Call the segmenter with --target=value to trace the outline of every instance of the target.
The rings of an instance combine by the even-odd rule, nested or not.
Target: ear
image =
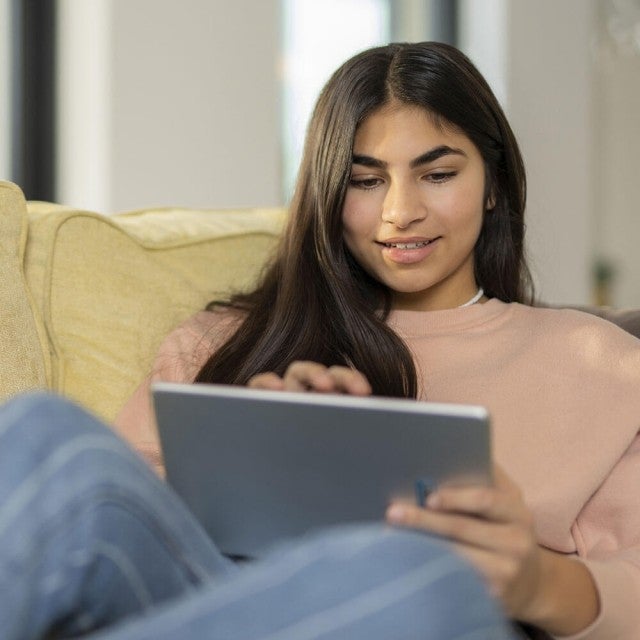
[[[494,189],[492,188],[489,193],[485,206],[485,211],[489,211],[493,210],[496,204],[496,200],[495,193]]]

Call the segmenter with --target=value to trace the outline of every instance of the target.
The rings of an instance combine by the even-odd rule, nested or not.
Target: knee
[[[32,466],[43,460],[62,447],[81,438],[98,437],[115,443],[119,440],[112,430],[86,411],[69,400],[53,394],[42,392],[34,392],[17,396],[0,407],[0,468],[12,461]]]
[[[0,434],[18,427],[27,425],[31,428],[45,427],[75,432],[82,430],[101,428],[102,426],[99,420],[70,400],[62,396],[47,392],[37,391],[23,394],[16,396],[3,405],[0,411]]]
[[[131,487],[146,486],[145,478],[156,480],[153,473],[138,457],[108,426],[69,400],[51,394],[35,393],[17,397],[0,408],[0,506],[10,498],[25,504],[33,502],[42,505],[52,504],[75,497],[79,502],[90,503],[92,495],[106,492],[127,493]]]

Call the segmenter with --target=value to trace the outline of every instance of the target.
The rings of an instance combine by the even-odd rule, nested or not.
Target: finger
[[[332,378],[328,372],[327,367],[318,363],[307,361],[295,361],[287,369],[284,376],[284,385],[287,390],[298,391],[306,391],[311,390],[319,392],[330,392],[336,390]]]
[[[499,522],[529,521],[528,511],[518,490],[513,488],[471,486],[451,487],[444,486],[429,495],[426,503],[429,509],[447,512],[454,512],[481,517],[492,521]]]
[[[345,393],[353,395],[370,395],[372,391],[371,387],[366,377],[361,372],[351,368],[342,366],[333,366],[328,369],[328,373],[331,377],[337,389]]]
[[[296,361],[289,366],[284,377],[285,388],[300,391],[309,390],[327,393],[337,392],[358,395],[367,395],[371,393],[371,388],[365,376],[357,370],[343,366],[335,365],[328,368],[321,364],[308,361]]]
[[[528,529],[517,525],[491,522],[480,518],[457,514],[439,512],[420,508],[412,505],[395,503],[389,508],[386,515],[387,521],[397,526],[420,530],[446,538],[456,542],[484,549],[506,553],[512,553],[516,554],[529,543]]]
[[[248,381],[247,386],[256,389],[279,390],[284,390],[284,382],[278,375],[272,372],[260,374],[254,376]]]

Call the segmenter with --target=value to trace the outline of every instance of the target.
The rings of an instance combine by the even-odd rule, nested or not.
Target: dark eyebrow
[[[428,151],[414,159],[410,163],[410,168],[415,168],[424,164],[430,163],[446,155],[461,155],[466,157],[466,153],[462,150],[457,148],[453,148],[446,145],[441,145]],[[353,155],[352,164],[375,168],[384,169],[387,167],[387,163],[379,159],[365,155]]]
[[[461,155],[466,157],[466,153],[462,150],[457,148],[453,148],[446,145],[441,145],[429,151],[414,159],[410,163],[410,167],[415,168],[421,165],[430,163],[446,155]]]
[[[378,168],[383,169],[387,167],[387,163],[383,161],[370,156],[362,155],[353,155],[352,160],[352,164],[355,164],[367,167]]]

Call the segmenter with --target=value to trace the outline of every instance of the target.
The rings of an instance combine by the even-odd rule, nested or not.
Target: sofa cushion
[[[2,284],[0,291],[0,400],[22,391],[35,388],[45,388],[47,384],[47,371],[46,352],[42,350],[46,340],[42,330],[33,315],[23,272],[22,264],[27,234],[27,219],[26,206],[22,192],[15,185],[5,182],[0,182],[0,263],[2,271]]]
[[[52,349],[51,388],[79,401],[110,421],[149,370],[159,343],[172,328],[211,300],[245,288],[254,282],[279,234],[284,217],[283,210],[201,211],[178,209],[147,210],[111,216],[79,211],[48,203],[29,202],[30,232],[25,265],[27,281],[47,329]]]

